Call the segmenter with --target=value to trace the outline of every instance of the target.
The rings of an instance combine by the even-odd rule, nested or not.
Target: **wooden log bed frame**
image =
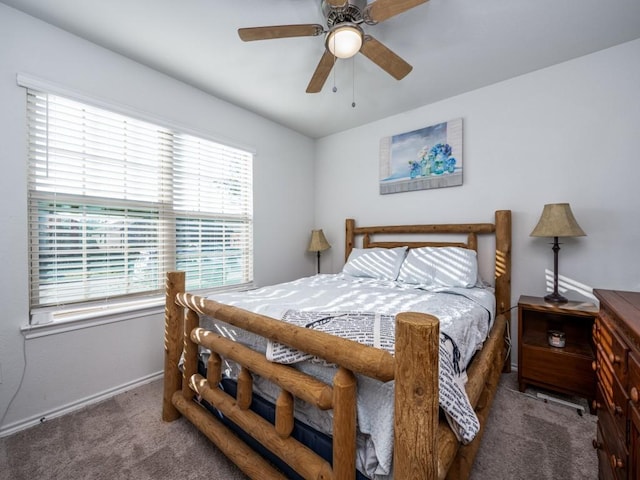
[[[496,316],[490,335],[467,369],[468,379],[466,390],[481,424],[480,432],[470,444],[462,445],[439,412],[438,385],[439,324],[437,318],[426,314],[408,312],[397,314],[395,355],[321,332],[295,326],[268,317],[185,293],[185,273],[169,272],[166,278],[165,349],[163,420],[172,421],[183,415],[201,431],[248,476],[254,479],[285,479],[284,475],[248,446],[211,413],[193,400],[196,395],[207,401],[306,479],[355,479],[356,466],[356,372],[386,382],[395,379],[394,457],[394,479],[461,479],[468,478],[501,373],[510,369],[509,336],[511,245],[511,211],[495,211],[495,223],[448,224],[370,227],[357,227],[352,219],[347,219],[345,262],[354,246],[356,236],[363,236],[363,248],[380,247],[462,246],[478,251],[478,235],[495,235],[495,276]],[[264,355],[199,327],[199,315],[206,315],[323,358],[339,366],[332,385],[328,385],[291,367],[267,361]],[[290,436],[293,426],[294,396],[322,409],[333,409],[333,463],[328,462]],[[252,374],[263,376],[280,387],[274,425],[248,409],[252,399]],[[440,242],[374,241],[372,237],[381,234],[439,234],[466,236],[463,242]],[[221,378],[221,356],[241,364],[236,399],[217,387]],[[197,370],[199,344],[211,350],[205,379]],[[185,358],[181,371],[178,366],[182,352]]]

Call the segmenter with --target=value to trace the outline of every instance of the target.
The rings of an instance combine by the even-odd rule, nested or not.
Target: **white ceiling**
[[[361,54],[353,60],[339,60],[320,94],[308,94],[304,92],[324,49],[323,37],[290,38],[243,43],[236,34],[239,27],[316,23],[324,24],[319,0],[69,0],[0,0],[1,2],[162,72],[213,95],[250,110],[311,137],[318,138],[622,43],[640,37],[640,0],[433,0],[377,25],[364,27],[366,31],[414,66],[413,72],[398,82]],[[335,81],[337,92],[331,92]]]

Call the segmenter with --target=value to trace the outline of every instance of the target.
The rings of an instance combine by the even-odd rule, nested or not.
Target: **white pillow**
[[[376,247],[364,249],[354,248],[350,254],[347,262],[343,268],[343,273],[357,277],[367,277],[379,279],[396,281],[397,277],[404,259],[407,246],[388,249]]]
[[[470,288],[476,285],[478,277],[477,254],[474,250],[458,247],[423,247],[415,249],[411,249],[403,263],[399,272],[398,281],[410,284],[417,284],[441,286]]]

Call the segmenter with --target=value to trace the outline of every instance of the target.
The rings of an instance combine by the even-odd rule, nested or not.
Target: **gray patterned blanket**
[[[302,327],[321,331],[366,345],[383,349],[394,355],[395,337],[395,316],[369,312],[324,312],[287,310],[282,319],[287,322]],[[440,333],[439,360],[439,402],[459,440],[466,444],[474,438],[480,427],[479,422],[464,390],[465,377],[462,382],[459,381],[463,368],[460,364],[460,353],[454,341],[445,333]],[[278,363],[291,364],[309,360],[317,360],[311,355],[280,343],[268,341],[266,355],[269,360]]]

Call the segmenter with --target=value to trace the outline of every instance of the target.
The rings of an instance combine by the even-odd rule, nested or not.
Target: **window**
[[[185,270],[188,290],[251,285],[253,278],[252,216],[252,153],[58,96],[27,89],[29,164],[30,300],[32,309],[161,293],[164,285],[164,273],[169,270]]]

